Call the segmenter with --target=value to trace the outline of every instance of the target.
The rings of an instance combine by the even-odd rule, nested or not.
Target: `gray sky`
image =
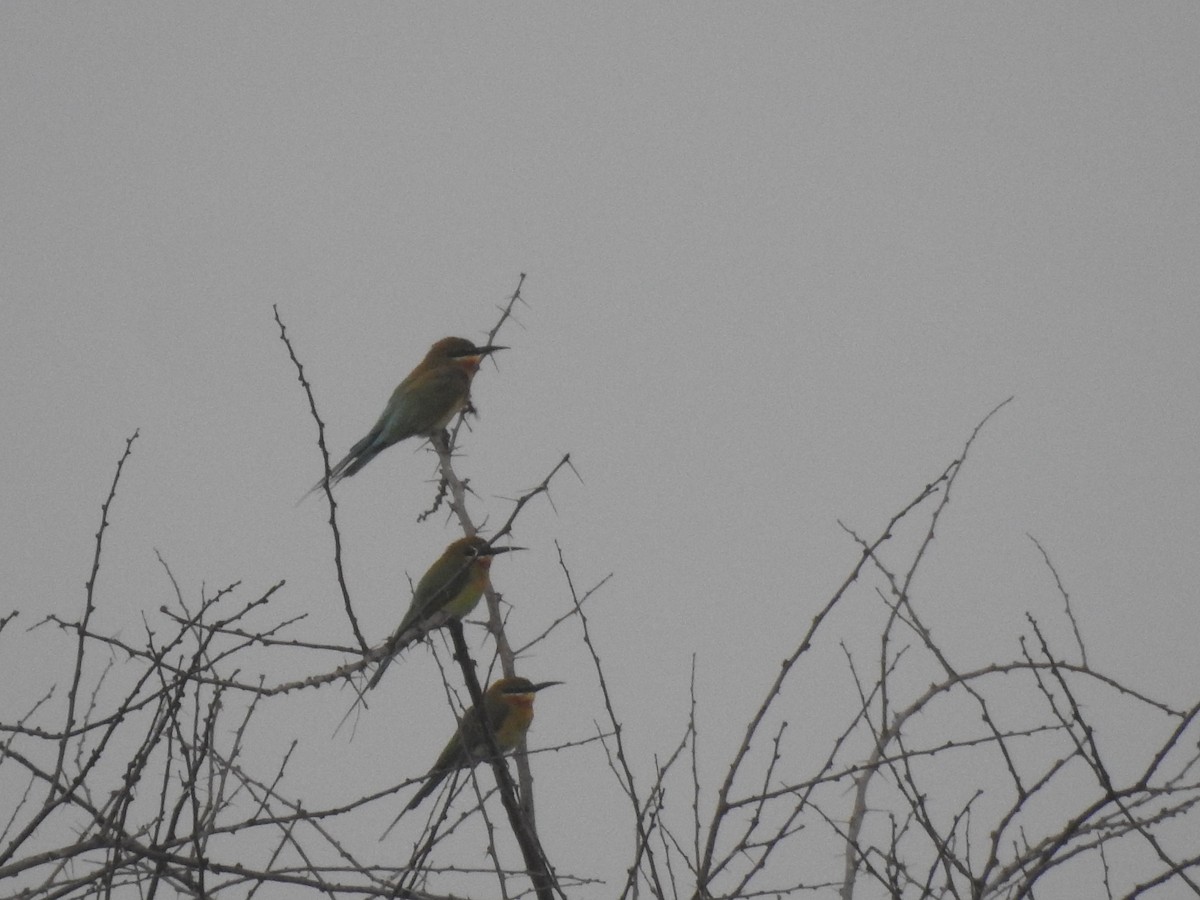
[[[481,495],[475,510],[496,520],[568,450],[584,481],[566,477],[521,519],[515,539],[531,551],[496,562],[494,582],[512,603],[516,642],[531,638],[567,608],[553,541],[560,541],[580,587],[614,572],[591,614],[644,781],[683,727],[693,653],[710,771],[719,775],[750,705],[858,555],[837,520],[870,535],[950,461],[984,413],[1015,394],[978,442],[918,589],[939,635],[972,661],[1015,646],[1029,609],[1061,631],[1060,601],[1027,532],[1045,544],[1077,606],[1093,663],[1177,703],[1194,701],[1197,680],[1200,369],[1199,11],[1194,3],[1095,3],[719,5],[679,8],[559,4],[483,7],[379,5],[6,4],[0,10],[0,181],[4,258],[0,271],[0,471],[4,471],[0,612],[77,614],[102,500],[127,435],[142,430],[114,509],[100,590],[100,627],[133,635],[172,594],[153,552],[161,551],[189,598],[241,579],[249,595],[287,578],[287,610],[308,615],[302,633],[351,641],[337,599],[322,501],[293,504],[321,472],[311,420],[270,314],[277,303],[313,384],[335,456],[368,430],[395,384],[440,336],[482,337],[522,271],[529,275],[508,350],[476,378],[477,419],[461,467]],[[431,496],[431,458],[402,444],[339,489],[349,581],[367,634],[382,639],[400,616],[408,587],[455,534],[440,522],[414,523]],[[425,768],[450,729],[434,664],[423,650],[407,658],[353,741],[325,739],[347,704],[334,690],[295,701],[321,738],[304,763],[370,771],[364,789]],[[596,748],[543,757],[539,788],[598,810],[568,836],[545,801],[539,819],[563,868],[618,879],[629,835],[605,836],[606,811],[623,816]],[[522,670],[569,683],[540,698],[535,744],[588,736],[602,711],[576,629],[557,633]],[[5,708],[41,693],[67,642],[42,630],[26,641],[3,639]],[[272,675],[333,667],[335,659],[266,662]],[[817,698],[797,687],[787,702],[810,725]],[[404,726],[420,711],[435,725],[422,735]],[[264,760],[291,736],[263,735]],[[608,839],[611,860],[580,849]]]

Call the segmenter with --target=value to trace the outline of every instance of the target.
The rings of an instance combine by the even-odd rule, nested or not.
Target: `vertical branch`
[[[453,448],[447,435],[443,434],[431,437],[431,443],[437,455],[441,478],[450,495],[450,507],[465,535],[473,536],[479,531],[466,506],[467,483],[458,476],[453,467]],[[505,633],[498,594],[489,582],[484,593],[488,615],[487,629],[494,639],[504,677],[513,677],[515,673],[515,655]]]
[[[513,308],[518,301],[524,302],[521,296],[521,291],[526,277],[526,273],[520,273],[517,285],[501,312],[501,316],[488,334],[486,344],[492,344],[500,330],[510,316],[511,317]]]
[[[575,612],[579,618],[582,630],[582,637],[591,657],[604,700],[606,712],[613,729],[617,760],[621,765],[622,786],[632,805],[637,837],[634,863],[629,867],[625,884],[621,896],[627,896],[635,889],[637,875],[643,854],[647,857],[656,897],[665,897],[650,841],[650,835],[643,820],[643,808],[637,792],[634,776],[627,757],[622,736],[622,726],[616,714],[598,653],[592,641],[587,618],[573,583],[572,577],[563,557],[562,550],[556,542],[560,566],[565,576]],[[652,798],[648,797],[645,806],[648,811]]]
[[[506,763],[498,747],[487,716],[483,693],[476,675],[474,661],[471,659],[460,622],[451,621],[448,625],[455,651],[455,658],[459,663],[474,708],[479,711],[479,719],[487,746],[488,756],[500,791],[500,795],[525,863],[526,870],[532,881],[538,900],[553,900],[556,882],[536,834],[518,800],[516,787],[509,774]]]
[[[1043,546],[1033,535],[1026,533],[1041,554],[1044,561],[1054,578],[1055,583],[1064,602],[1065,612],[1072,628],[1079,651],[1082,665],[1087,669],[1088,663],[1086,649],[1075,617],[1071,605],[1069,595],[1064,586],[1057,570]]]
[[[329,505],[329,522],[334,544],[334,566],[345,609],[355,638],[364,653],[370,648],[362,633],[353,610],[343,568],[341,540],[336,514],[337,505],[332,493],[332,487],[330,483],[331,471],[328,452],[324,434],[324,424],[318,413],[311,387],[306,377],[302,366],[286,333],[286,329],[281,319],[277,305],[273,306],[275,320],[279,327],[281,338],[297,371],[297,377],[303,388],[308,399],[310,412],[318,428],[318,445],[321,453],[325,474],[321,482]]]
[[[467,482],[459,477],[453,466],[453,454],[458,433],[469,411],[465,409],[459,415],[453,430],[432,436],[430,442],[437,455],[442,487],[450,493],[450,507],[465,535],[473,536],[479,531],[466,506]],[[494,641],[503,677],[513,677],[516,673],[516,656],[506,634],[499,593],[489,583],[483,592],[488,613],[487,629]],[[520,753],[516,758],[520,795],[527,819],[532,823],[534,815],[532,774],[525,753]],[[501,311],[500,317],[489,333],[486,343],[492,344],[518,302],[524,302],[521,293],[526,275],[521,273],[516,287]],[[521,498],[500,535],[508,530],[514,518],[531,496],[544,491],[550,479],[567,460],[563,460],[551,473],[539,488]]]
[[[114,499],[124,464],[131,454],[132,446],[140,432],[136,430],[127,440],[124,451],[117,464],[110,490],[102,506],[101,522],[95,537],[95,547],[91,571],[86,586],[85,609],[77,628],[78,639],[71,685],[68,695],[66,720],[58,748],[58,753],[50,789],[50,799],[53,800],[61,778],[69,737],[75,726],[77,697],[82,675],[86,636],[91,617],[95,607],[95,587],[100,568],[103,540],[108,524],[108,512]]]

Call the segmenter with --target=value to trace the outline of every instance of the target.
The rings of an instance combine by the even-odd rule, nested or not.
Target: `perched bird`
[[[378,683],[391,660],[404,649],[432,630],[442,626],[451,620],[461,620],[473,611],[484,591],[490,585],[490,566],[495,555],[524,548],[491,546],[483,537],[472,536],[458,539],[449,545],[418,582],[408,611],[386,645],[387,651],[366,689],[371,689]]]
[[[484,719],[493,736],[496,747],[503,756],[511,753],[520,745],[533,719],[534,694],[547,687],[562,683],[555,681],[533,683],[522,677],[498,679],[488,688],[483,697]],[[414,809],[437,788],[447,775],[459,769],[472,767],[490,756],[478,706],[473,706],[460,720],[456,731],[426,776],[426,781],[406,806],[406,811]]]
[[[472,379],[485,356],[506,348],[493,345],[477,346],[464,338],[448,337],[434,343],[420,364],[396,387],[383,412],[369,433],[355,444],[344,458],[330,469],[329,486],[355,474],[387,447],[413,436],[429,436],[440,432],[467,403]],[[322,478],[308,493],[312,493],[326,482]]]

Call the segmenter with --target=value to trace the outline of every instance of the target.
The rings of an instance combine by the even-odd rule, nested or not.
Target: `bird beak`
[[[506,346],[492,345],[487,345],[480,347],[475,347],[470,355],[484,357],[500,350],[510,349]]]
[[[516,546],[490,546],[481,551],[482,555],[491,556],[513,551],[525,550],[527,548]]]
[[[532,692],[537,692],[543,689],[551,686],[563,684],[561,681],[547,681],[534,684],[532,687]]]

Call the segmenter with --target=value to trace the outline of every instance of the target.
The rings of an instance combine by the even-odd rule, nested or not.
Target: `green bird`
[[[458,539],[449,545],[418,582],[406,615],[385,646],[386,652],[366,689],[370,690],[378,684],[389,664],[400,652],[429,632],[453,620],[461,620],[473,611],[484,591],[490,584],[490,567],[495,555],[524,548],[491,546],[483,537],[473,536]]]
[[[502,755],[507,755],[519,747],[529,728],[534,716],[533,710],[534,694],[543,689],[563,682],[551,681],[535,683],[521,677],[499,679],[485,691],[483,699],[485,714],[481,718],[478,707],[473,706],[460,720],[456,730],[426,777],[426,781],[406,806],[406,811],[416,808],[450,773],[460,769],[472,767],[489,756],[483,721],[491,732],[496,746]]]
[[[384,410],[373,427],[330,471],[328,482],[331,487],[342,480],[357,473],[382,451],[394,444],[414,436],[428,437],[442,431],[468,401],[472,380],[483,358],[506,347],[491,345],[477,346],[464,338],[448,337],[434,343],[424,358],[395,389]],[[323,477],[307,492],[306,497],[326,483]]]

